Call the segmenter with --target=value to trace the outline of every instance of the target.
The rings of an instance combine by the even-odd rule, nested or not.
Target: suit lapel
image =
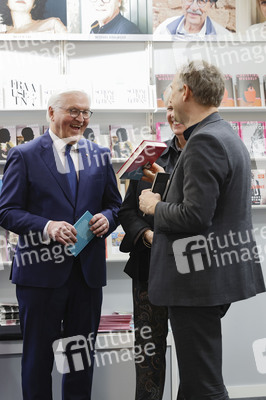
[[[41,156],[43,160],[50,172],[54,177],[57,183],[65,194],[67,198],[75,208],[75,204],[73,196],[71,192],[67,177],[64,168],[58,155],[53,145],[53,142],[47,130],[42,137],[42,149]]]

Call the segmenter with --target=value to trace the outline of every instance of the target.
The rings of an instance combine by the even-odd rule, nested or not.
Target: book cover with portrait
[[[42,129],[39,125],[35,124],[30,124],[28,125],[20,125],[16,126],[16,137],[17,145],[23,144],[28,142],[38,137],[41,133],[41,129]]]
[[[99,124],[89,124],[85,130],[83,134],[84,137],[92,142],[97,144],[101,144],[100,141],[100,128]]]
[[[259,75],[255,74],[238,74],[236,77],[236,90],[237,106],[242,107],[257,107],[262,106]]]
[[[41,1],[34,0],[30,2],[23,1],[17,2],[8,2],[5,0],[0,3],[1,24],[0,29],[1,33],[14,34],[25,34],[29,35],[42,34],[59,34],[67,32],[67,8],[66,4],[67,0],[59,0],[55,1],[51,0]]]
[[[9,150],[16,145],[16,126],[0,126],[0,161],[6,161]]]
[[[156,74],[155,77],[156,88],[157,102],[157,107],[159,108],[166,107],[164,95],[165,95],[165,91],[171,82],[172,82],[175,75],[176,74]]]
[[[224,95],[222,101],[220,105],[222,107],[234,107],[235,105],[234,93],[233,84],[233,80],[231,75],[227,74],[224,75],[225,83],[225,88]]]
[[[175,39],[186,40],[207,40],[208,38],[217,36],[224,37],[236,32],[236,0],[227,0],[215,2],[200,0],[196,3],[191,0],[177,0],[173,1],[159,0],[152,0],[153,26],[153,33],[155,38],[165,36],[174,36]],[[193,29],[190,29],[192,24]]]
[[[266,156],[266,138],[265,123],[262,121],[240,121],[239,125],[240,129],[240,136],[247,148],[249,152],[251,158],[262,157]]]
[[[113,158],[127,159],[132,153],[135,147],[134,144],[137,140],[134,133],[133,125],[109,125],[110,139],[110,146]]]
[[[252,169],[251,172],[251,197],[252,205],[265,205],[266,203],[266,173],[265,169]]]

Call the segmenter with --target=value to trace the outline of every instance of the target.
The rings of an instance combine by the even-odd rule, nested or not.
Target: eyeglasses
[[[104,3],[110,3],[111,0],[100,0]],[[89,0],[93,3],[95,3],[99,0]]]
[[[70,109],[66,109],[62,107],[59,107],[59,108],[64,110],[67,111],[72,118],[78,118],[81,112],[82,114],[82,115],[85,120],[90,118],[92,116],[93,112],[90,110],[86,110]]]
[[[202,8],[205,7],[209,0],[185,0],[185,3],[190,5],[196,1],[197,5]]]

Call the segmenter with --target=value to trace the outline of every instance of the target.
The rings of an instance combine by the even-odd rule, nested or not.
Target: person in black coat
[[[144,216],[138,206],[138,199],[142,190],[151,187],[151,183],[143,181],[136,181],[132,180],[127,191],[124,201],[119,212],[119,218],[122,226],[126,233],[120,247],[121,252],[130,252],[130,256],[125,268],[125,272],[132,278],[132,286],[134,309],[135,345],[137,349],[142,348],[142,357],[135,361],[136,373],[136,400],[161,400],[163,396],[166,362],[165,364],[166,341],[168,330],[168,312],[167,307],[155,306],[150,303],[148,295],[148,284],[150,257],[150,253],[153,236],[153,228],[154,224],[152,216]],[[179,157],[185,144],[183,133],[185,126],[175,121],[171,102],[168,102],[167,115],[167,119],[174,134],[173,138],[167,141],[167,148],[156,162],[166,172],[171,173],[177,160]],[[145,352],[145,346],[150,342],[153,346],[153,351]]]

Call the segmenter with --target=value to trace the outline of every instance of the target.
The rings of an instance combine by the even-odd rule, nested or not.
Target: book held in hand
[[[154,163],[168,146],[164,143],[155,141],[143,140],[139,146],[135,150],[132,154],[117,172],[117,176],[121,179],[127,179],[140,180],[143,175],[143,168],[145,165]]]
[[[77,242],[73,245],[69,246],[69,249],[72,254],[76,257],[90,241],[94,238],[94,234],[90,229],[89,223],[93,216],[89,211],[86,211],[82,216],[74,225],[74,226],[77,231]]]

